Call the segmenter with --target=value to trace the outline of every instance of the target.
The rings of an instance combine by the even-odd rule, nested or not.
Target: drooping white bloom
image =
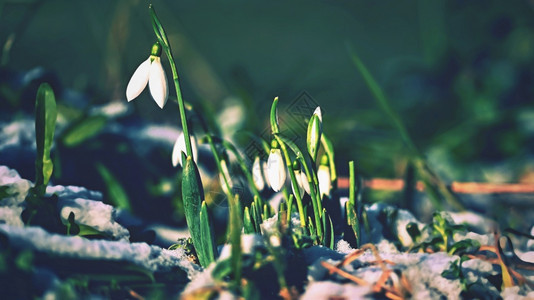
[[[160,56],[161,54],[161,47],[157,43],[153,46],[151,56],[142,63],[141,63],[132,76],[128,84],[126,91],[126,95],[128,102],[138,97],[148,84],[151,95],[160,108],[163,108],[166,103],[168,96],[168,85],[166,75],[162,65]]]
[[[262,191],[263,190],[265,186],[265,182],[263,178],[261,164],[260,157],[256,155],[252,168],[252,173],[253,181],[255,186],[258,191]]]
[[[185,141],[185,137],[183,133],[184,132],[182,132],[177,139],[174,145],[172,153],[172,164],[175,168],[179,163],[181,167],[182,165],[183,167],[182,161],[182,157],[181,152],[187,153],[186,148]],[[192,150],[193,160],[194,161],[196,162],[198,154],[198,148],[197,150],[196,140],[194,136],[190,135],[191,146]]]
[[[272,189],[276,192],[280,191],[286,180],[286,175],[285,168],[282,156],[280,149],[276,149],[272,148],[268,160],[268,180],[270,184]]]
[[[302,182],[301,170],[295,170],[294,172],[295,178],[298,186],[299,192],[299,194],[302,198],[304,195],[304,188]],[[293,194],[295,194],[295,187],[293,184],[293,182],[291,182],[292,190],[293,190]]]
[[[319,189],[321,198],[325,195],[329,197],[330,196],[331,184],[331,180],[329,167],[326,165],[320,165],[317,172],[318,181],[319,185]]]
[[[307,194],[310,194],[310,186],[308,181],[308,177],[307,177],[305,172],[300,172],[300,174],[302,186],[304,190]]]

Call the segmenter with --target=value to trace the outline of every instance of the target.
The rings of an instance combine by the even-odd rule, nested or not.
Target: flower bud
[[[321,198],[326,195],[328,197],[330,197],[330,192],[332,187],[331,184],[330,170],[328,164],[328,157],[324,154],[321,159],[321,163],[318,169],[317,174],[319,186],[319,189]]]
[[[260,157],[256,155],[252,168],[252,173],[253,181],[255,186],[258,191],[262,191],[264,189],[265,185],[265,180],[264,182],[262,171]]]
[[[316,158],[317,152],[320,144],[322,132],[322,115],[320,107],[317,107],[314,112],[308,124],[307,135],[307,145],[308,151],[314,161]]]
[[[181,152],[188,153],[186,152],[185,137],[182,131],[177,139],[174,145],[172,153],[172,164],[175,168],[179,163],[181,167],[183,165],[181,156]],[[193,161],[197,162],[198,151],[196,143],[196,139],[191,134],[190,138],[193,158]]]

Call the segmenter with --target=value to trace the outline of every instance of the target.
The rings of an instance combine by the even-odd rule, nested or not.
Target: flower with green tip
[[[321,162],[317,172],[318,181],[320,194],[321,198],[326,195],[328,197],[330,197],[330,193],[332,186],[331,187],[331,182],[330,171],[328,163],[328,157],[324,154],[321,159]]]
[[[308,181],[308,178],[305,172],[301,171],[300,174],[301,179],[300,183],[302,184],[302,187],[307,194],[309,195],[310,193],[310,185]]]
[[[285,167],[280,148],[276,140],[273,140],[267,165],[268,165],[268,180],[270,184],[272,189],[276,192],[280,191],[285,183],[286,177]]]
[[[293,161],[293,168],[296,181],[299,189],[299,194],[302,196],[300,197],[304,196],[304,195],[305,190],[309,195],[309,186],[308,182],[307,177],[304,172],[301,171],[301,169],[300,164],[298,160]],[[295,194],[295,188],[293,184],[291,181],[293,193]],[[308,189],[306,191],[306,185]]]
[[[174,145],[172,153],[172,164],[175,168],[179,163],[181,167],[182,166],[183,166],[181,153],[187,153],[186,148],[185,141],[185,137],[182,131],[177,139]],[[197,144],[196,143],[196,139],[191,134],[190,138],[193,158],[194,159],[192,160],[196,162],[198,154]]]
[[[166,75],[161,62],[161,47],[159,43],[155,43],[152,48],[151,54],[148,59],[141,63],[132,76],[127,86],[126,93],[127,101],[129,102],[138,97],[148,84],[149,86],[150,94],[160,108],[163,108],[167,101],[168,97],[168,85]]]
[[[322,115],[320,107],[317,107],[314,112],[308,123],[307,136],[307,145],[308,151],[314,161],[316,158],[317,152],[320,144],[322,132]]]
[[[260,158],[259,156],[256,156],[252,167],[252,173],[253,181],[255,186],[258,191],[262,191],[263,190],[265,186],[265,182],[263,178],[261,163]]]

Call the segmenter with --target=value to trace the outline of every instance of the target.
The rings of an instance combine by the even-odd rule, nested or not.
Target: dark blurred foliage
[[[247,130],[259,134],[267,128],[269,108],[273,97],[279,96],[282,110],[290,114],[296,98],[305,90],[324,111],[324,129],[334,142],[341,175],[347,174],[346,162],[354,158],[360,173],[368,177],[402,177],[406,166],[406,149],[390,121],[378,107],[348,55],[347,44],[352,46],[382,86],[418,146],[427,157],[431,166],[447,180],[508,182],[532,180],[534,140],[534,4],[530,1],[289,1],[233,1],[153,1],[170,38],[177,61],[185,100],[216,114],[237,103],[243,113],[233,112],[224,118],[237,119],[232,130]],[[3,1],[0,5],[0,103],[2,122],[15,118],[16,113],[32,111],[35,91],[39,81],[48,81],[62,96],[58,98],[66,105],[83,102],[83,106],[125,100],[125,87],[133,71],[148,55],[154,38],[145,1]],[[147,91],[131,103],[140,119],[178,125],[176,104],[170,102],[162,112],[150,99]],[[30,71],[42,66],[34,81]],[[235,139],[245,148],[248,139]]]

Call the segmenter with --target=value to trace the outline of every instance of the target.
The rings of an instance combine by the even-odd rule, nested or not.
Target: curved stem
[[[191,143],[185,111],[184,100],[183,100],[180,87],[178,74],[176,68],[175,62],[172,54],[171,47],[166,34],[157,16],[153,6],[150,3],[149,8],[150,12],[154,31],[159,41],[162,46],[169,61],[177,96],[177,102],[178,102],[182,128],[185,140],[186,149],[187,155],[192,157],[192,148]]]

